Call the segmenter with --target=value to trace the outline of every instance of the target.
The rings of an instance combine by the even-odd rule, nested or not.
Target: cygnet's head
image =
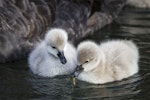
[[[64,55],[64,50],[68,39],[67,32],[65,30],[57,28],[56,28],[49,30],[46,35],[45,38],[46,48],[49,54],[51,54],[57,58],[59,58],[62,64],[65,64],[67,61]]]
[[[100,53],[99,46],[97,44],[91,41],[87,41],[83,42],[79,44],[77,49],[77,53],[78,67],[76,69],[75,74],[74,72],[75,76],[79,76],[76,74],[78,74],[83,71],[86,72],[93,70],[96,66],[97,62],[98,64],[99,58],[99,51]]]

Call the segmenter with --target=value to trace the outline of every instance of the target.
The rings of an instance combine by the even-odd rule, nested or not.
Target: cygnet
[[[86,41],[79,44],[77,50],[77,56],[78,66],[75,71],[73,76],[80,80],[95,84],[103,84],[109,82],[118,81],[131,76],[137,73],[139,69],[138,66],[139,55],[137,46],[131,41],[125,40],[110,40],[112,41],[103,42],[100,46],[95,43],[91,41]]]
[[[30,53],[29,58],[29,66],[32,72],[35,74],[46,77],[53,77],[57,75],[63,75],[70,74],[74,71],[76,66],[77,66],[77,58],[76,49],[68,42],[68,38],[67,33],[65,30],[57,28],[55,28],[50,30],[49,30],[46,35],[44,40],[39,44],[36,46],[34,50]]]

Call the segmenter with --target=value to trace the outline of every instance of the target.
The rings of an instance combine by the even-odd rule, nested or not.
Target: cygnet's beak
[[[84,68],[83,69],[82,65],[78,65],[73,73],[72,77],[78,77],[78,75],[82,72]]]
[[[58,52],[57,56],[59,57],[61,63],[63,64],[67,63],[67,61],[65,57],[63,52]]]

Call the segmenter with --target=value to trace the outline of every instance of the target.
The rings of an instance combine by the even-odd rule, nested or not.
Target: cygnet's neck
[[[43,41],[43,44],[45,47],[45,49],[42,49],[45,51],[43,52],[45,57],[49,57],[50,56],[54,58],[54,59],[58,59],[58,57],[53,55],[50,51],[49,53],[47,49],[46,45],[47,46],[45,41]]]
[[[106,63],[105,62],[106,60],[104,52],[100,50],[99,54],[97,55],[98,57],[97,58],[97,62],[96,60],[95,66],[97,66],[95,69],[95,71],[100,71],[102,74],[105,70]]]

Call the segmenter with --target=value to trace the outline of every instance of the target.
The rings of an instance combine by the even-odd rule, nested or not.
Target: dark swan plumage
[[[87,35],[97,30],[110,23],[113,19],[117,17],[118,14],[121,10],[124,5],[126,0],[71,0],[1,0],[0,3],[0,63],[11,61],[15,61],[20,59],[25,58],[29,55],[28,54],[39,41],[44,38],[46,31],[50,29],[51,28],[61,28],[65,29],[68,33],[69,38],[72,42],[73,43],[77,40],[78,40]]]

